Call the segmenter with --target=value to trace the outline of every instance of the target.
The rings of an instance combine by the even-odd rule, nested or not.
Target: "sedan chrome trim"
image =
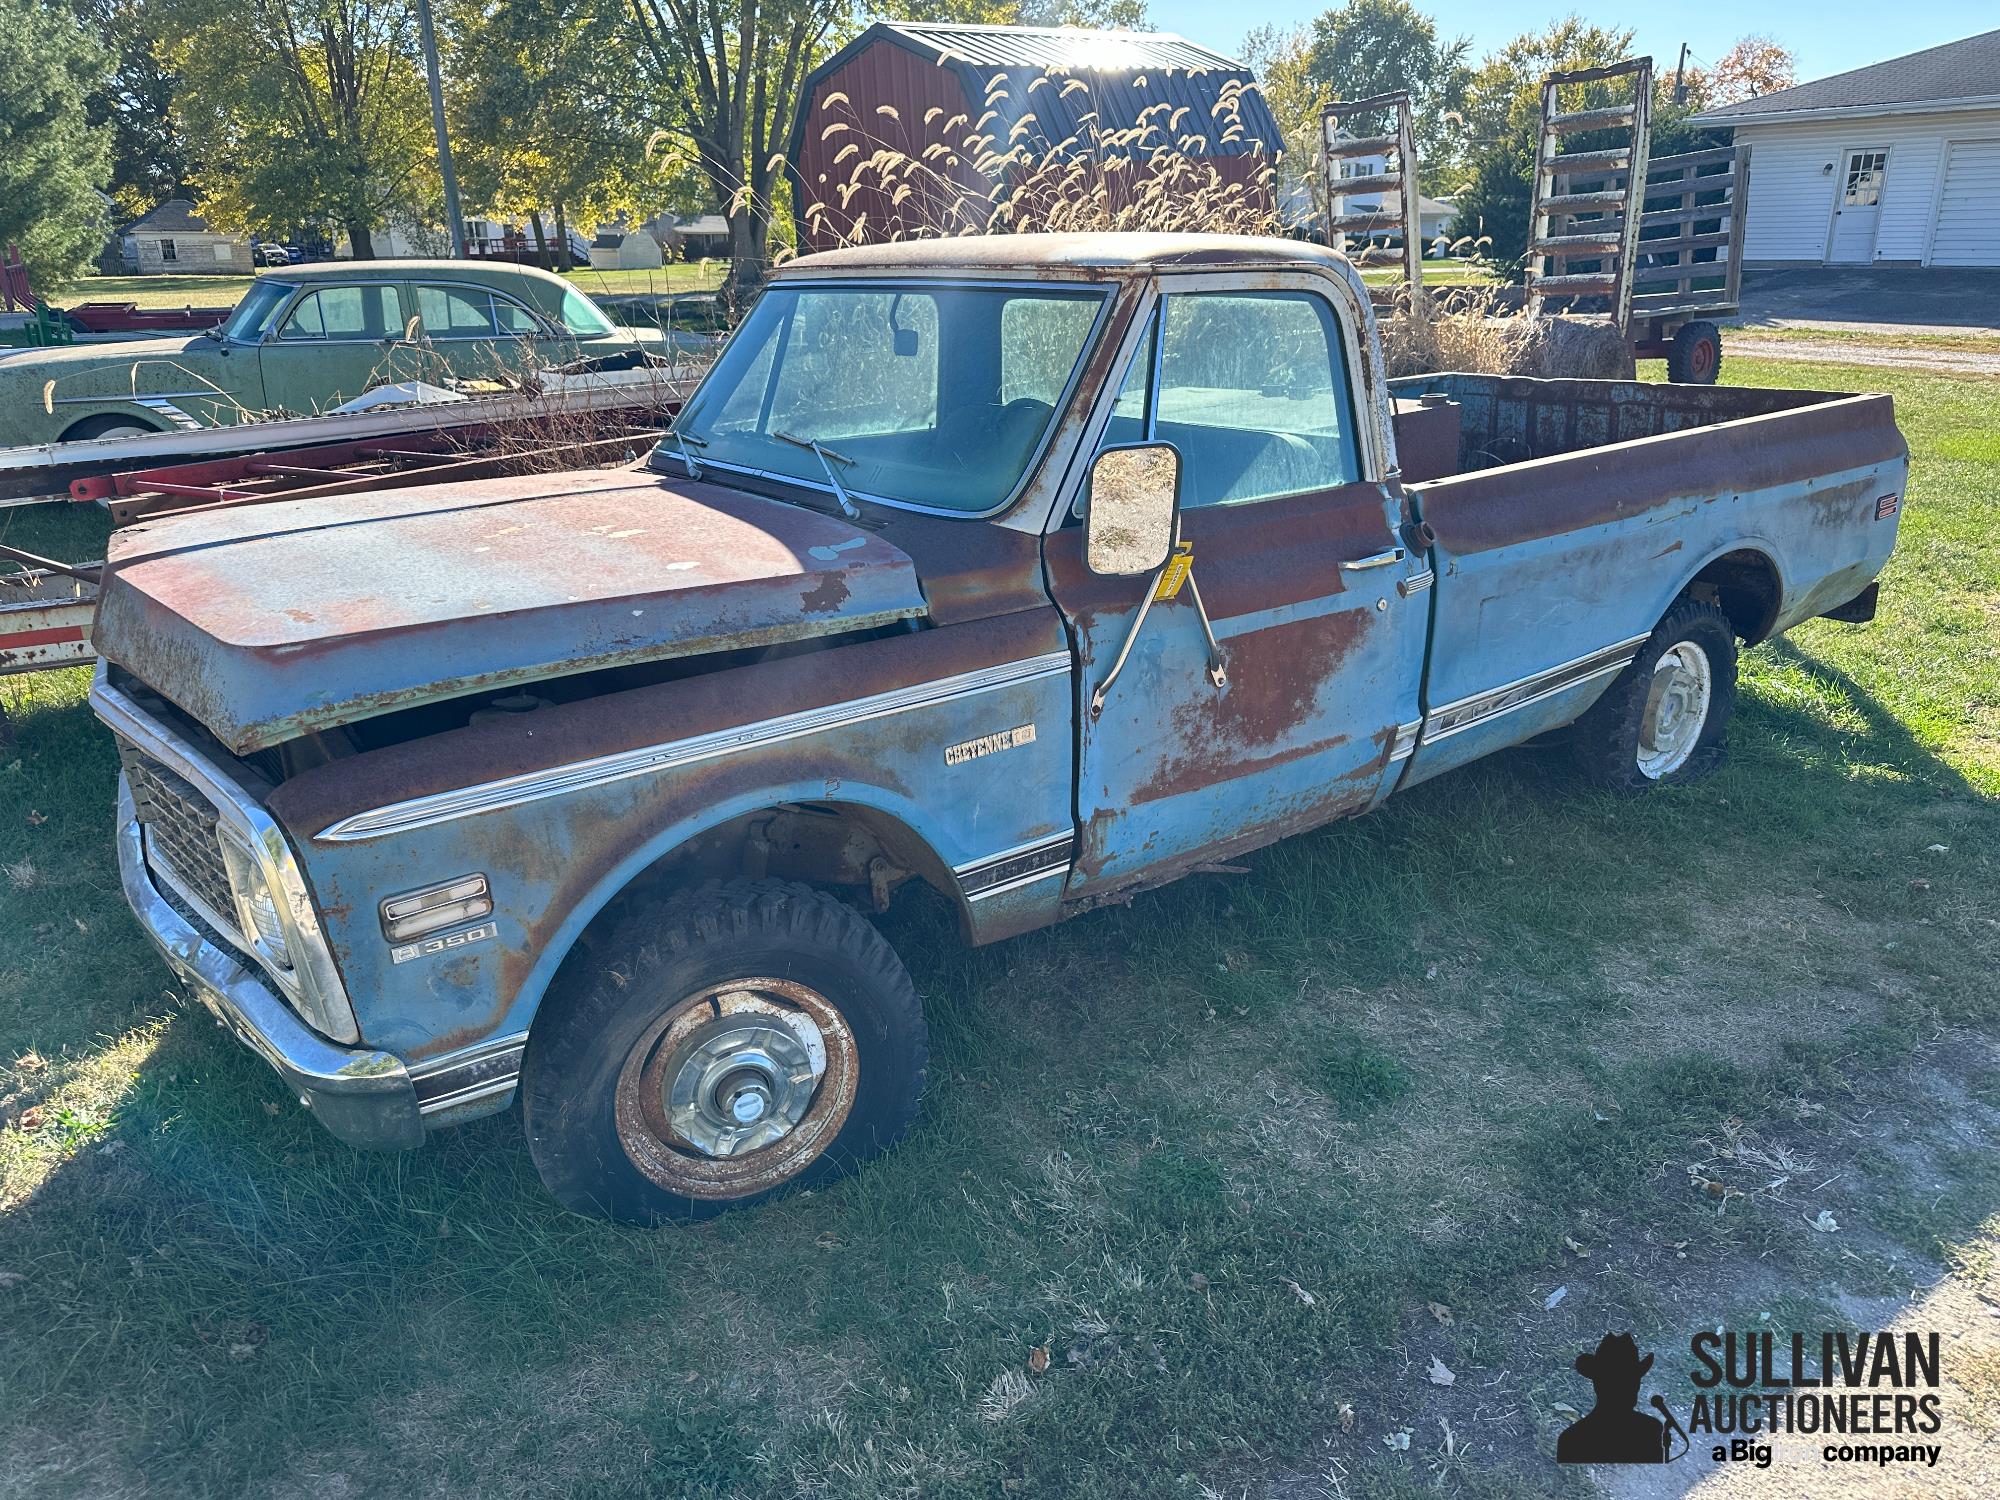
[[[942,703],[1014,684],[1069,673],[1071,660],[1066,652],[1053,652],[823,707],[784,715],[746,725],[403,800],[341,818],[315,836],[316,842],[353,842],[395,834],[764,747],[800,737]]]
[[[1578,658],[1438,707],[1425,717],[1419,743],[1428,745],[1628,666],[1651,633],[1639,635]]]

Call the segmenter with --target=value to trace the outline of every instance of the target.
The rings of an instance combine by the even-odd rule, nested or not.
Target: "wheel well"
[[[1732,551],[1708,563],[1690,582],[1685,592],[1693,597],[1715,604],[1728,618],[1737,635],[1753,646],[1767,637],[1775,624],[1782,597],[1782,585],[1776,566],[1766,554],[1752,549]]]
[[[969,914],[952,872],[915,831],[896,817],[856,803],[783,803],[742,815],[696,835],[641,870],[591,918],[558,969],[563,968],[636,899],[659,891],[662,886],[687,885],[710,879],[783,879],[850,894],[883,913],[911,881],[918,881],[940,892],[957,909],[962,931],[968,928]]]
[[[63,431],[58,440],[63,442],[78,441],[96,436],[105,429],[120,426],[134,426],[150,432],[164,431],[158,424],[140,416],[114,413],[101,413],[93,416],[82,418]]]

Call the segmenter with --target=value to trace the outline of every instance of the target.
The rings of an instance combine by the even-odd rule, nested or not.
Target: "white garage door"
[[[2000,140],[1949,143],[1938,216],[1932,243],[1931,264],[1941,266],[2000,266]]]

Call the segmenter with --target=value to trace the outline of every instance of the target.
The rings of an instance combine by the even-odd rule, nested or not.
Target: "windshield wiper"
[[[690,440],[697,448],[706,448],[708,445],[706,440],[697,436],[691,438],[676,426],[670,430],[670,434],[677,444],[679,455],[687,469],[689,478],[699,480],[702,473],[700,465],[688,450]]]
[[[812,451],[820,463],[832,487],[844,518],[858,521],[862,514],[849,495],[834,466],[836,462],[849,467],[854,465],[855,459],[823,447],[817,440],[799,437],[773,429],[770,435],[786,443]]]

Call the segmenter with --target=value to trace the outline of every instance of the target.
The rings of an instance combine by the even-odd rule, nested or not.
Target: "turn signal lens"
[[[391,942],[404,942],[452,926],[489,916],[493,910],[487,876],[475,874],[383,900],[380,909],[382,931]]]

